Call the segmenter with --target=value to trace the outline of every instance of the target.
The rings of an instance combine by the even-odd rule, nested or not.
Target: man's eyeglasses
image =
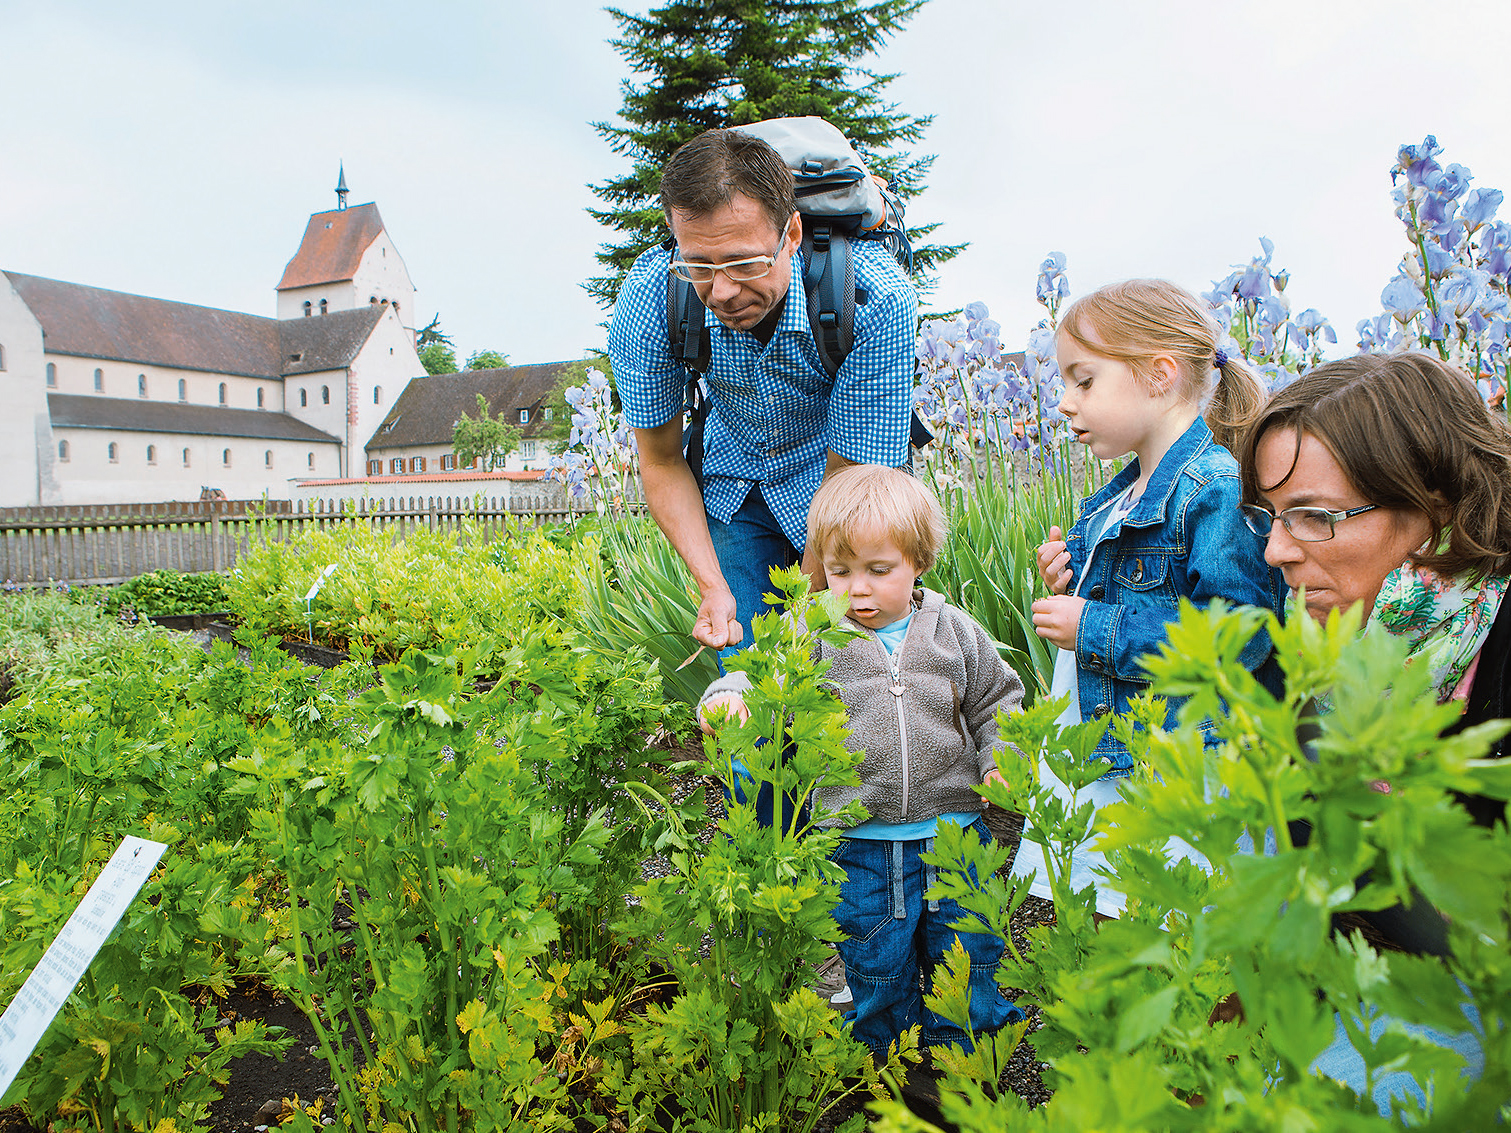
[[[1258,536],[1266,538],[1270,535],[1274,520],[1278,519],[1293,539],[1302,542],[1322,542],[1334,538],[1336,522],[1376,509],[1379,505],[1369,504],[1341,511],[1331,511],[1324,508],[1305,506],[1289,508],[1276,513],[1255,504],[1240,504],[1239,508],[1248,527]]]
[[[677,277],[691,283],[704,283],[713,281],[716,272],[723,271],[728,279],[739,282],[753,281],[767,276],[776,262],[776,256],[758,256],[719,264],[699,263],[676,260],[671,262],[670,269]]]

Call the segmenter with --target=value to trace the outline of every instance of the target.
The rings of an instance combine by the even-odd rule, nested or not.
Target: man
[[[916,294],[888,249],[872,241],[854,242],[857,295],[853,348],[832,380],[823,367],[810,327],[802,285],[802,220],[795,207],[793,177],[780,156],[766,142],[734,130],[709,130],[682,146],[662,170],[661,200],[676,243],[675,250],[653,249],[637,259],[618,297],[608,339],[615,379],[630,424],[636,430],[645,495],[651,515],[689,568],[702,598],[692,636],[725,656],[750,637],[750,619],[764,611],[771,567],[799,562],[821,587],[823,571],[803,549],[807,507],[827,472],[849,463],[906,464],[915,354]],[[706,426],[701,494],[683,452],[683,413],[687,373],[671,352],[667,320],[667,290],[672,270],[690,281],[714,320],[706,379],[712,407]]]

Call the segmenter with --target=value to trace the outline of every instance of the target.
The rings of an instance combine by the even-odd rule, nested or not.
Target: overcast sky
[[[275,285],[311,213],[333,207],[338,162],[344,160],[353,203],[375,200],[416,284],[421,318],[438,311],[461,356],[487,346],[523,363],[572,358],[603,344],[602,312],[580,287],[606,234],[583,210],[596,202],[586,185],[624,168],[590,126],[617,114],[625,64],[606,43],[616,26],[600,7],[580,0],[345,4],[0,0],[6,100],[0,119],[0,268],[272,316]],[[910,205],[910,222],[942,221],[939,238],[972,246],[943,270],[935,308],[985,301],[1016,345],[1042,314],[1031,294],[1039,260],[1051,249],[1066,252],[1074,294],[1131,275],[1165,275],[1199,291],[1274,239],[1275,265],[1290,268],[1293,308],[1318,307],[1352,350],[1356,320],[1380,311],[1379,294],[1406,246],[1388,194],[1396,147],[1431,133],[1480,185],[1511,190],[1510,5],[1500,0],[1285,0],[1263,3],[1097,0],[931,0],[874,65],[900,74],[891,95],[907,112],[936,118],[920,151],[938,154],[927,192]]]

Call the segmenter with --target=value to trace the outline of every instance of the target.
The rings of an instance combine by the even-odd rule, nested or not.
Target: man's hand
[[[1037,634],[1060,648],[1074,651],[1080,617],[1087,600],[1077,597],[1062,595],[1056,595],[1035,601],[1031,606],[1033,623]]]
[[[743,637],[743,629],[736,616],[736,603],[732,592],[727,589],[714,590],[703,596],[694,625],[692,636],[700,643],[714,649],[722,649],[729,645],[739,644]]]
[[[737,693],[725,693],[713,697],[701,705],[698,713],[700,728],[705,735],[715,735],[714,723],[726,715],[738,719],[742,726],[749,718],[749,712],[741,696]]]
[[[1051,594],[1060,595],[1066,594],[1073,577],[1069,567],[1070,557],[1060,527],[1050,526],[1048,539],[1037,548],[1037,562],[1041,577]]]

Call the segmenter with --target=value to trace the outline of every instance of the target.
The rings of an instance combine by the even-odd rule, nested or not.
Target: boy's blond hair
[[[934,567],[947,530],[942,509],[934,494],[917,479],[903,470],[876,465],[854,465],[843,468],[827,478],[814,497],[807,517],[807,543],[820,557],[831,552],[844,556],[853,555],[855,542],[870,537],[886,537],[922,575]]]

